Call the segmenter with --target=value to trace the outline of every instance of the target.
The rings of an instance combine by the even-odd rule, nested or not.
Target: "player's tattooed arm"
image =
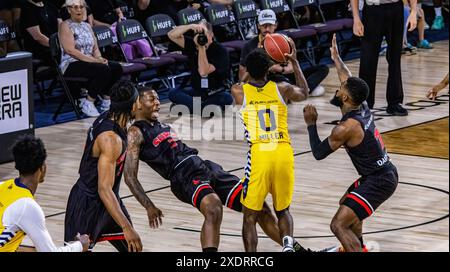
[[[127,156],[125,164],[125,168],[124,172],[125,182],[134,196],[138,201],[147,211],[149,222],[151,228],[157,228],[162,222],[163,213],[156,207],[147,195],[141,184],[138,179],[139,159],[139,155],[141,147],[144,142],[143,136],[139,128],[132,125],[128,131],[127,141],[128,140]]]

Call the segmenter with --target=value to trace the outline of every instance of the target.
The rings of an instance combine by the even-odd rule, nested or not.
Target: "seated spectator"
[[[60,5],[58,4],[57,6],[59,9],[62,20],[64,21],[68,19],[70,19],[70,15],[65,4],[65,0],[63,1],[57,1],[60,2],[64,2]],[[91,27],[94,27],[94,18],[91,10],[87,5],[86,7],[86,11],[87,17],[85,21],[86,23],[90,24]]]
[[[179,46],[184,49],[184,54],[188,56],[190,60],[192,88],[180,89],[173,89],[169,91],[169,98],[172,103],[184,105],[188,107],[191,113],[193,112],[193,97],[200,97],[202,109],[208,105],[218,105],[223,109],[225,105],[231,105],[233,101],[232,97],[226,85],[230,75],[230,63],[227,50],[221,45],[214,41],[214,36],[211,25],[205,21],[199,24],[184,25],[176,27],[168,33],[169,38]],[[204,33],[207,37],[207,43],[201,46],[198,41],[199,33]],[[193,31],[197,34],[192,38],[183,35],[189,31]]]
[[[82,112],[91,118],[100,115],[94,103],[98,95],[101,95],[101,111],[109,110],[110,105],[109,92],[112,85],[121,78],[122,70],[120,63],[109,61],[102,57],[98,47],[97,42],[91,27],[88,23],[84,22],[86,19],[86,4],[84,0],[66,0],[66,5],[71,18],[61,23],[59,32],[59,36],[63,52],[60,66],[65,76],[72,77],[82,77],[90,79],[87,99],[83,100],[81,106]]]
[[[435,13],[435,18],[432,25],[431,29],[434,30],[443,30],[445,27],[444,21],[444,17],[442,15],[443,0],[433,0],[434,9]]]
[[[21,26],[24,39],[24,49],[32,53],[34,58],[43,61],[44,64],[52,64],[49,46],[49,37],[53,34],[58,32],[58,24],[62,21],[57,8],[51,4],[48,3],[41,0],[29,0],[23,4],[21,11]]]
[[[262,47],[262,42],[266,34],[274,34],[278,26],[275,13],[271,10],[264,10],[260,12],[258,19],[258,27],[260,34],[247,42],[242,50],[241,55],[239,74],[239,80],[244,80],[246,72],[245,64],[246,56],[255,49]],[[319,66],[313,66],[303,70],[304,75],[307,80],[310,91],[310,96],[321,96],[325,93],[325,89],[320,84],[326,77],[328,75],[329,69],[326,65],[321,65]],[[280,82],[284,81],[289,82],[295,82],[292,64],[288,63],[288,65],[276,64],[271,67],[268,79],[276,82]]]
[[[431,49],[433,48],[432,44],[428,42],[425,38],[425,25],[426,25],[424,13],[423,9],[421,7],[421,3],[417,3],[417,27],[419,39],[417,46],[418,48],[427,49]],[[404,0],[405,18],[404,39],[404,43],[403,47],[410,48],[414,50],[411,45],[411,44],[408,43],[407,36],[407,24],[406,17],[407,19],[410,13],[410,9],[409,1],[405,0]]]
[[[0,21],[4,21],[9,27],[12,31],[16,31],[15,22],[20,18],[20,6],[18,0],[0,0]],[[0,42],[0,49],[5,55],[9,52],[19,51],[20,49],[18,44],[16,40],[12,40],[8,42]]]

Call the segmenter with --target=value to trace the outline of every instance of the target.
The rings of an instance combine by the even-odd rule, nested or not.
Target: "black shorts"
[[[64,239],[66,242],[73,241],[77,233],[84,234],[88,234],[92,242],[91,249],[97,242],[106,241],[125,240],[122,229],[115,221],[109,213],[98,195],[92,195],[83,190],[83,186],[78,183],[71,189],[67,205],[65,219]],[[121,199],[117,196],[118,201],[122,211],[129,221],[131,223],[130,217]]]
[[[186,161],[180,166],[176,170],[175,174],[171,177],[171,189],[173,193],[179,200],[192,205],[198,209],[200,209],[200,204],[203,198],[209,194],[216,193],[219,197],[223,205],[228,207],[236,211],[241,212],[242,210],[242,206],[240,202],[240,197],[242,190],[242,186],[239,178],[223,170],[221,166],[213,162],[207,160],[205,161],[197,156],[193,156]]]
[[[352,209],[361,221],[372,215],[375,210],[384,202],[389,199],[396,189],[398,184],[398,174],[394,165],[392,168],[373,175],[362,177],[355,181],[348,189],[346,197],[342,204]]]

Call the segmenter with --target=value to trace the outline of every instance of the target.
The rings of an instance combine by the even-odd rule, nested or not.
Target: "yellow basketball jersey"
[[[27,197],[32,198],[34,197],[29,190],[16,185],[15,180],[11,179],[4,182],[0,184],[0,252],[15,252],[18,248],[24,238],[26,234],[22,231],[13,232],[7,229],[3,224],[2,218],[5,211],[10,205],[19,199]]]
[[[290,137],[288,131],[288,109],[281,95],[275,82],[270,81],[264,86],[259,88],[249,84],[243,84],[244,98],[243,105],[240,113],[244,126],[246,139],[250,145],[261,143],[290,143]]]

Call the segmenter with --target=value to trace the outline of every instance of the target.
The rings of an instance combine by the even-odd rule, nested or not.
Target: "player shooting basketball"
[[[248,84],[237,84],[232,87],[232,94],[237,105],[242,105],[241,115],[245,128],[245,135],[250,146],[248,156],[245,177],[243,183],[243,192],[241,198],[244,213],[243,234],[245,249],[252,252],[256,251],[258,239],[256,229],[256,223],[262,209],[267,194],[271,192],[274,202],[274,207],[278,220],[278,225],[283,242],[283,251],[293,251],[293,220],[289,210],[294,187],[294,158],[288,129],[287,118],[288,114],[287,101],[299,102],[307,99],[309,91],[308,86],[297,59],[297,53],[294,42],[289,38],[289,42],[292,52],[284,55],[293,66],[296,82],[296,86],[285,82],[276,83],[266,79],[273,62],[263,49],[257,49],[249,54],[246,60],[246,65],[249,76]]]

